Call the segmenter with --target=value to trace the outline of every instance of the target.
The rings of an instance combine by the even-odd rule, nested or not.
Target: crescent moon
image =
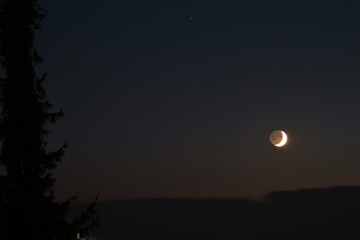
[[[283,131],[281,131],[282,135],[282,139],[280,143],[274,145],[277,147],[281,147],[284,146],[287,142],[288,138],[285,132]]]

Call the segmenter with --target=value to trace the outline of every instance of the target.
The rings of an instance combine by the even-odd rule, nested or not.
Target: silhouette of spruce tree
[[[78,233],[86,237],[99,223],[99,215],[95,209],[97,198],[82,213],[82,214],[71,222],[68,222],[67,217],[71,205],[77,196],[73,196],[67,201],[61,203],[55,202],[54,191],[54,179],[53,172],[63,155],[66,144],[56,151],[48,152],[46,137],[48,133],[45,127],[49,123],[53,123],[63,115],[62,111],[53,113],[49,111],[52,106],[47,99],[42,84],[46,77],[46,73],[38,78],[34,67],[42,61],[34,45],[34,36],[39,27],[40,21],[45,17],[45,11],[41,8],[36,0],[0,0],[0,62],[5,76],[0,82],[0,107],[1,111],[0,130],[1,151],[0,156],[0,163],[5,170],[4,175],[0,176],[0,239],[6,240],[17,239],[35,239],[40,240],[47,239],[76,239]]]

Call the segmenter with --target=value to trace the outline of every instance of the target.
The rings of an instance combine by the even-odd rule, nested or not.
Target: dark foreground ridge
[[[102,226],[96,232],[93,238],[101,240],[127,239],[131,240],[156,239],[186,239],[208,240],[216,239],[220,240],[233,239],[239,240],[266,239],[307,240],[311,239],[322,240],[332,239],[345,240],[360,239],[360,186],[351,186],[347,187],[337,187],[325,189],[309,189],[275,192],[268,194],[263,202],[238,199],[144,199],[126,200],[103,203],[98,206],[102,216]]]

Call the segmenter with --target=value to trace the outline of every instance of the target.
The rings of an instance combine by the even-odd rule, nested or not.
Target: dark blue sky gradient
[[[69,144],[64,161],[58,169],[57,196],[62,199],[79,190],[83,199],[90,199],[98,192],[101,200],[112,200],[127,197],[259,196],[273,190],[360,184],[359,124],[360,120],[359,88],[360,70],[360,3],[356,1],[203,1],[102,1],[82,0],[44,1],[40,4],[49,11],[38,37],[37,46],[45,61],[40,68],[48,70],[48,79],[45,85],[50,100],[65,112],[65,117],[52,127],[51,146],[56,146],[67,140]],[[270,131],[283,128],[289,135],[289,145],[283,149],[273,149],[268,140]]]

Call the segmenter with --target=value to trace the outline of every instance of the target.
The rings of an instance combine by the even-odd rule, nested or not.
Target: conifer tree
[[[47,148],[47,134],[46,125],[54,122],[64,115],[60,112],[51,112],[51,105],[47,99],[42,83],[46,77],[45,73],[39,78],[34,67],[43,60],[38,54],[34,45],[34,36],[40,25],[40,21],[45,17],[45,11],[41,8],[36,0],[0,0],[0,62],[4,77],[0,82],[0,108],[1,112],[0,127],[0,138],[1,144],[0,163],[5,170],[4,176],[0,176],[0,240],[25,239],[49,240],[53,239],[62,240],[76,239],[77,233],[86,236],[99,222],[99,216],[95,208],[96,200],[77,218],[71,222],[67,222],[67,215],[76,196],[62,203],[56,202],[54,194],[54,179],[53,172],[63,155],[66,144],[56,151],[50,153]]]

